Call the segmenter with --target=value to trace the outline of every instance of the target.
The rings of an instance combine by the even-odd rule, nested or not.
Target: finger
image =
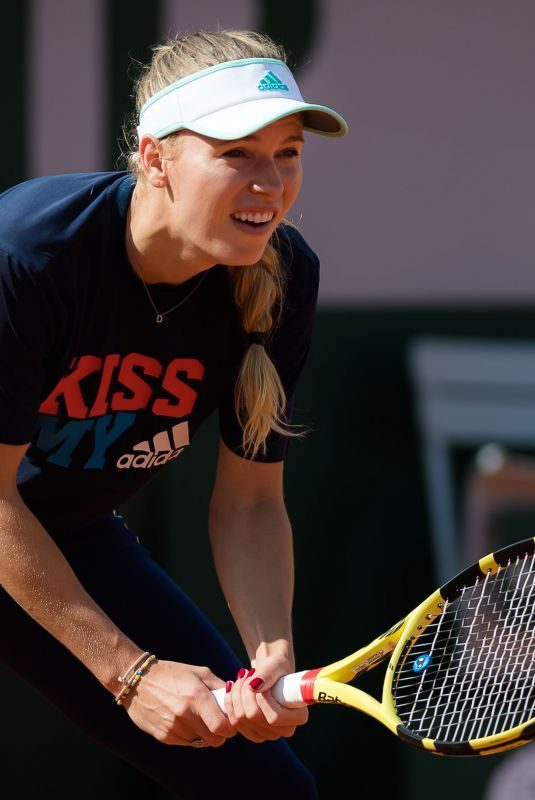
[[[197,736],[188,741],[187,744],[195,749],[201,749],[210,747],[213,748],[219,748],[225,743],[226,739],[222,738],[218,741],[213,740],[209,741],[203,737]]]
[[[231,715],[230,719],[234,724],[235,721],[244,717],[244,712],[241,694],[245,679],[249,671],[242,667],[237,673],[235,681],[227,683],[226,687],[227,689],[229,683],[231,683],[230,689]]]
[[[251,741],[258,743],[266,740],[266,735],[270,738],[278,738],[278,736],[274,736],[265,725],[261,726],[255,725],[254,721],[249,720],[246,715],[243,707],[242,694],[245,684],[245,680],[250,673],[246,671],[242,668],[238,673],[234,682],[230,681],[226,683],[225,706],[225,712],[236,731]]]
[[[293,736],[298,725],[306,724],[308,717],[308,707],[300,707],[291,709],[281,705],[273,696],[270,690],[262,692],[247,691],[248,687],[246,683],[241,692],[241,698],[247,722],[240,720],[240,731],[245,724],[250,732],[254,731],[256,737],[261,736],[265,739],[273,739],[281,737],[288,738]]]
[[[232,696],[232,689],[234,685],[234,681],[227,681],[225,688],[224,705],[224,711],[231,725],[235,728],[237,718],[235,714],[233,701]]]
[[[205,728],[209,735],[220,737],[229,738],[235,735],[235,731],[233,726],[227,715],[221,710],[210,692],[206,692],[203,696],[199,698],[196,704],[196,709],[198,716],[198,722]],[[199,735],[206,738],[204,733],[195,722],[192,727],[199,731]]]
[[[254,741],[276,740],[280,737],[281,733],[278,727],[271,724],[266,717],[266,714],[260,703],[264,702],[265,708],[269,709],[268,705],[265,701],[263,695],[251,692],[246,683],[239,687],[239,694],[236,703],[243,710],[239,713],[237,724],[238,729],[241,733]],[[277,715],[276,710],[270,710],[271,720],[276,721]],[[284,733],[288,733],[285,729]]]
[[[280,734],[278,730],[274,729],[267,725],[256,725],[254,721],[249,720],[246,718],[240,718],[236,724],[236,730],[243,736],[253,742],[260,743],[269,740],[275,740],[279,738]]]
[[[262,703],[264,697],[260,690],[265,682],[257,676],[250,678],[251,673],[255,674],[252,669],[244,679],[241,688],[240,694],[241,704],[246,717],[250,720],[258,723],[263,724],[265,717],[263,709],[267,707],[266,702]]]
[[[261,693],[257,692],[255,696],[259,707],[262,711],[268,723],[278,727],[295,727],[306,724],[309,718],[309,710],[307,706],[302,706],[291,708],[281,705],[274,697],[270,690]]]
[[[177,739],[180,739],[180,743],[188,746],[199,747],[210,747],[217,748],[223,745],[228,737],[217,736],[211,733],[209,729],[203,725],[201,721],[197,721],[195,727],[190,729],[186,732],[177,733]]]
[[[173,720],[167,723],[167,732],[164,739],[170,743],[190,745],[194,740],[203,739],[203,746],[214,747],[220,747],[227,739],[236,735],[236,731],[225,715],[213,701],[212,696],[208,694],[205,703],[199,703],[199,711],[192,707],[188,707],[175,716]]]
[[[173,732],[175,736],[183,740],[188,744],[197,739],[203,739],[206,746],[218,747],[236,733],[225,716],[214,702],[211,695],[207,692],[206,703],[198,700],[198,704],[181,706],[179,712],[175,710],[174,719],[168,723],[168,729]]]
[[[188,738],[180,737],[176,736],[176,744],[183,746],[189,747],[193,747],[195,749],[200,749],[205,748],[210,746],[203,737],[198,736],[194,736],[190,739],[188,734]]]
[[[189,731],[179,728],[172,729],[170,730],[166,728],[164,729],[157,726],[147,725],[146,732],[153,736],[158,741],[163,744],[170,746],[191,746],[192,740],[196,737]]]
[[[190,744],[194,741],[199,739],[203,739],[203,746],[214,747],[220,747],[231,735],[235,735],[231,728],[231,733],[229,736],[216,733],[211,730],[202,718],[195,718],[192,722],[191,727],[186,737],[184,736]],[[230,727],[228,720],[224,717],[225,730]]]

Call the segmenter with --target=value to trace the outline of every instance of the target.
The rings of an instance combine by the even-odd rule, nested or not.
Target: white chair
[[[482,446],[478,452],[464,482],[462,504],[463,558],[471,564],[487,553],[492,552],[505,544],[504,537],[507,526],[503,524],[509,513],[528,512],[533,529],[525,537],[535,534],[535,458],[509,452],[493,444]]]
[[[437,580],[442,584],[471,562],[466,560],[468,553],[473,554],[482,541],[463,542],[462,525],[462,504],[456,496],[452,452],[455,447],[472,447],[476,450],[490,442],[507,448],[535,449],[535,342],[453,338],[423,337],[410,342],[408,357],[409,370],[415,392],[416,414],[420,432],[423,462],[429,505],[433,553]],[[464,536],[471,537],[469,528]]]

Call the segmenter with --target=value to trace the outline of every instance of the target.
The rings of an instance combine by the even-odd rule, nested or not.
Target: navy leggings
[[[0,617],[2,624],[0,659],[43,694],[70,719],[106,748],[147,775],[177,798],[201,800],[218,796],[236,796],[236,790],[243,790],[256,799],[311,800],[317,797],[314,781],[284,740],[254,745],[238,734],[219,748],[196,749],[162,744],[136,727],[124,711],[115,705],[113,698],[77,659],[35,622],[0,588]],[[200,611],[152,558],[119,516],[109,515],[81,531],[60,537],[58,544],[87,591],[124,632],[143,648],[163,659],[207,666],[221,678],[235,675],[241,664],[234,653]]]

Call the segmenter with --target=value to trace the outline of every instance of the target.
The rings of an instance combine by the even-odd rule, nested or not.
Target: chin
[[[249,251],[239,253],[235,251],[231,253],[222,254],[218,260],[218,263],[231,267],[250,266],[258,262],[262,257],[267,243],[261,248],[255,249],[254,252]]]

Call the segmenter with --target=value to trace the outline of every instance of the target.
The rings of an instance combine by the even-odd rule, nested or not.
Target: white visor
[[[138,131],[139,139],[148,133],[158,139],[181,129],[187,129],[217,139],[230,140],[245,137],[279,119],[292,114],[301,113],[305,129],[328,136],[344,136],[349,130],[344,119],[330,108],[305,102],[289,69],[283,62],[275,59],[244,59],[225,62],[193,74],[169,86],[152,96],[140,110]]]

